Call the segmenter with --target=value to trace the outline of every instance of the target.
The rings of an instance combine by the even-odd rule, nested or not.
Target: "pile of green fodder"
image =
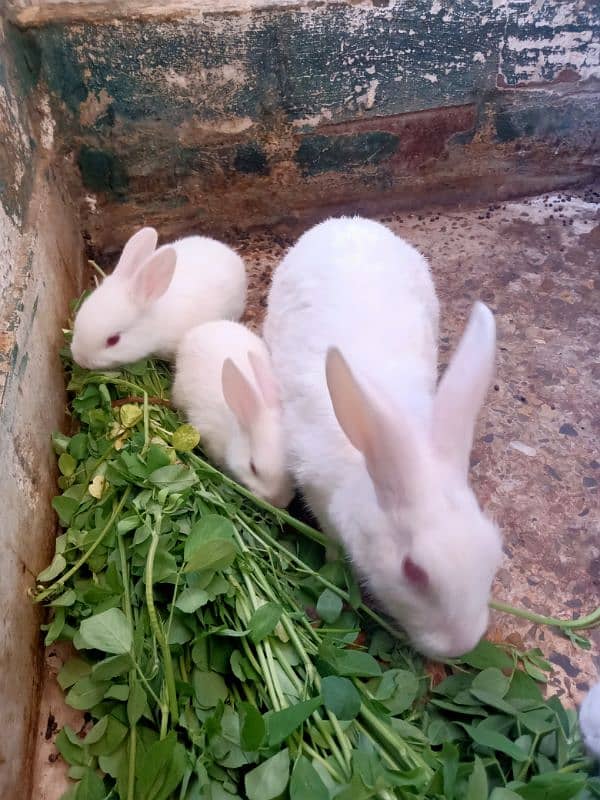
[[[440,667],[446,679],[434,680],[423,661],[386,621],[362,603],[359,588],[346,562],[326,562],[322,535],[253,497],[197,454],[198,435],[168,405],[171,374],[162,364],[149,360],[119,372],[93,373],[68,364],[70,404],[76,434],[54,436],[62,493],[53,500],[62,528],[51,565],[39,575],[36,602],[45,602],[53,612],[45,628],[47,645],[59,640],[71,641],[78,654],[65,664],[58,678],[69,705],[88,714],[81,732],[64,727],[55,741],[75,783],[64,797],[79,800],[213,800],[290,798],[294,800],[343,800],[440,798],[462,800],[564,799],[600,797],[600,781],[590,776],[590,763],[582,752],[575,713],[564,709],[556,697],[544,701],[539,685],[549,667],[538,651],[522,652],[484,642],[462,659]]]

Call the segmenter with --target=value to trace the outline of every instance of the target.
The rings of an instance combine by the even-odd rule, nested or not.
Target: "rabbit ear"
[[[440,382],[434,402],[432,423],[433,443],[438,455],[458,469],[461,475],[467,476],[475,422],[494,374],[496,344],[495,323],[493,315],[487,306],[478,301],[474,306],[462,338]]]
[[[159,299],[167,290],[172,280],[176,265],[176,251],[170,247],[162,247],[147,260],[140,268],[135,276],[132,287],[132,291],[135,301],[145,306]]]
[[[255,352],[249,351],[248,358],[258,385],[266,405],[271,408],[276,408],[280,404],[277,384],[271,371],[265,362],[263,357]]]
[[[416,470],[416,443],[408,426],[399,420],[392,422],[367,394],[357,381],[344,358],[337,348],[329,348],[326,359],[326,379],[334,411],[341,428],[353,446],[361,452],[374,485],[380,506],[385,509],[395,500],[402,498],[405,502],[411,494],[412,484]]]
[[[231,359],[227,358],[223,363],[221,376],[223,395],[228,406],[235,416],[241,428],[248,433],[256,420],[260,409],[260,401],[254,388]]]
[[[156,230],[150,227],[145,227],[136,232],[127,242],[124,247],[119,260],[112,274],[122,278],[130,278],[148,257],[149,258],[156,248],[158,237]]]

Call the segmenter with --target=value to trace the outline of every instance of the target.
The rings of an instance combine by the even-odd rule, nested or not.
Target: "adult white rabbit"
[[[283,405],[283,425],[291,471],[323,530],[341,541],[359,573],[385,608],[407,630],[415,647],[430,656],[454,657],[471,649],[487,629],[490,585],[501,560],[501,538],[495,525],[481,512],[467,477],[475,420],[493,375],[495,355],[495,327],[492,313],[482,304],[475,305],[466,332],[436,392],[438,303],[427,262],[416,250],[382,225],[359,217],[326,220],[303,235],[275,270],[264,331]]]
[[[143,228],[133,235],[126,244],[116,267],[82,304],[75,319],[71,349],[75,362],[86,368],[103,369],[129,363],[150,355],[172,359],[183,335],[191,328],[203,322],[216,319],[239,319],[243,312],[246,298],[247,280],[244,262],[236,252],[221,242],[202,236],[186,237],[156,250],[157,234],[153,228]]]
[[[214,321],[195,327],[184,336],[177,353],[175,378],[172,391],[173,401],[200,432],[202,444],[210,457],[257,495],[277,506],[287,506],[293,497],[293,486],[285,465],[285,450],[281,424],[281,407],[267,349],[262,339],[241,324],[229,321]]]

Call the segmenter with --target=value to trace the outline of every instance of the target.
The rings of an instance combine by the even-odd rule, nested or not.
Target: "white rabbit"
[[[209,456],[258,496],[284,508],[293,498],[293,486],[285,465],[285,451],[281,425],[281,409],[277,387],[272,373],[269,354],[263,340],[241,324],[229,321],[214,321],[195,327],[184,336],[177,353],[175,378],[172,390],[173,403],[182,410],[201,435],[201,442]]]
[[[206,237],[190,236],[156,250],[157,234],[153,228],[143,228],[134,234],[126,244],[115,269],[83,303],[75,319],[71,349],[75,361],[83,367],[101,369],[129,363],[152,354],[167,359],[172,359],[183,334],[196,325],[214,319],[240,319],[245,306],[247,282],[245,266],[240,256],[223,243]]]
[[[302,235],[274,273],[264,330],[283,404],[283,427],[291,473],[325,532],[339,539],[374,595],[407,630],[415,646],[427,655],[453,657],[472,649],[487,628],[490,586],[501,559],[501,538],[494,524],[483,515],[469,486],[467,474],[475,420],[491,379],[495,357],[495,326],[492,314],[483,304],[476,305],[460,345],[436,392],[438,303],[426,259],[381,224],[358,217],[327,220]]]
[[[592,687],[584,699],[580,707],[579,714],[579,721],[584,743],[588,752],[598,759],[600,759],[600,682]]]

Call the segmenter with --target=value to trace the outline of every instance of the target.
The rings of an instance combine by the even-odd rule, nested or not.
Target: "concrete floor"
[[[472,302],[482,298],[496,314],[499,350],[497,379],[479,421],[472,457],[472,482],[481,501],[498,522],[504,532],[506,559],[494,585],[494,598],[549,615],[568,618],[584,615],[600,604],[600,402],[600,187],[474,209],[384,216],[380,219],[429,257],[442,305],[441,358],[444,365],[459,337]],[[538,646],[555,667],[548,691],[560,694],[565,704],[574,706],[600,674],[600,627],[591,633],[592,649],[586,653],[550,630],[506,615],[495,614],[489,636],[496,641],[507,639],[526,648]],[[250,301],[246,321],[256,329],[262,320],[271,271],[294,239],[293,232],[283,229],[248,235],[234,242],[247,261],[250,273]],[[62,769],[48,764],[54,750],[47,716],[52,713],[59,729],[67,711],[50,679],[43,701],[40,721],[36,800],[55,800],[61,795]],[[46,657],[52,673],[62,658],[59,648],[51,648]]]

